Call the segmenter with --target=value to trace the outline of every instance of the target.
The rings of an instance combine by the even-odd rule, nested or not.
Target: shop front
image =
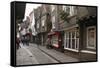
[[[64,49],[67,50],[78,52],[79,50],[79,28],[77,27],[72,28],[67,30],[65,30],[64,35]]]
[[[96,35],[97,37],[96,33],[97,35],[96,31],[97,25],[96,21],[96,17],[90,17],[87,19],[82,21],[81,23],[82,25],[81,24],[81,28],[80,32],[83,33],[81,35],[82,39],[81,37],[82,42],[81,47],[81,51],[83,52],[87,51],[87,52],[95,54],[96,52],[96,40],[97,42]]]
[[[95,17],[91,17],[83,19],[80,23],[81,23],[80,26],[80,34],[81,32],[80,36],[81,34],[80,38],[81,42],[79,43],[81,43],[80,46],[81,44],[80,49],[81,54],[80,54],[82,62],[83,61],[96,61],[97,55],[97,18]]]
[[[61,41],[62,43],[61,39],[61,35],[60,32],[51,32],[49,33],[48,34],[48,38],[52,39],[51,40],[51,44],[53,48],[55,48],[59,49],[61,46]]]
[[[87,46],[85,47],[92,49],[96,49],[96,26],[90,26],[88,27],[87,28]]]

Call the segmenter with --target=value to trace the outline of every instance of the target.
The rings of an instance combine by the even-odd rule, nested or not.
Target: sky
[[[27,3],[26,6],[24,18],[24,20],[26,20],[26,16],[29,16],[30,12],[32,12],[32,10],[42,5],[40,4],[33,4]],[[34,14],[33,17],[32,26],[31,26],[33,30],[34,31],[35,31],[34,28],[35,21],[34,18]],[[34,34],[34,33],[33,32],[33,34]]]
[[[25,9],[25,16],[24,16],[24,19],[26,19],[26,16],[29,16],[29,14],[33,9],[37,8],[38,6],[41,6],[41,4],[30,4],[30,3],[28,3],[26,4],[26,9]],[[34,24],[34,17],[33,17],[33,23],[32,24]],[[33,15],[34,16],[34,15]]]

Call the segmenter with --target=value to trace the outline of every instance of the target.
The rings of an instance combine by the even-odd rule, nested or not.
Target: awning
[[[57,31],[55,32],[49,32],[48,35],[52,35],[59,34],[59,32]]]

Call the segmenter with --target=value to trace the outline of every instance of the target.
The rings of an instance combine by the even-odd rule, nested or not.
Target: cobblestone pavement
[[[42,64],[57,63],[72,62],[78,62],[78,59],[70,57],[70,56],[65,55],[65,54],[60,52],[53,49],[48,49],[44,46],[39,46],[35,44],[30,44],[29,46],[25,45],[24,46],[22,45],[20,46],[22,47],[17,50],[17,55],[16,59],[17,61],[17,65],[25,65],[38,64]]]
[[[37,46],[37,45],[28,46],[24,45],[24,47],[22,44],[21,49],[20,47],[17,51],[17,55],[16,59],[17,61],[17,65],[25,65],[38,64],[43,64],[54,63],[58,63],[58,61],[57,61],[46,54],[40,50]]]
[[[78,62],[80,61],[76,58],[70,57],[72,56],[66,55],[66,54],[61,52],[54,49],[48,49],[44,46],[39,46],[39,48],[47,54],[49,55],[60,62],[60,63],[71,62]]]

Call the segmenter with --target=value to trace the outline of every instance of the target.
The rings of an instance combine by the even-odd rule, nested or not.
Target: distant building
[[[48,34],[48,35],[51,39],[51,43],[54,48],[60,49],[62,47],[61,44],[61,35],[59,31],[59,22],[58,24],[59,20],[59,13],[58,15],[59,9],[58,11],[59,7],[58,5],[50,5],[50,12],[51,20],[50,18],[52,26],[52,27]]]
[[[33,20],[34,10],[32,10],[29,15],[30,19],[30,23],[32,23]]]
[[[50,30],[51,27],[49,27],[51,23],[50,18],[50,6],[48,5],[42,4],[41,9],[41,44],[44,45],[45,45],[45,41],[47,40],[47,35]]]
[[[41,36],[40,32],[41,28],[41,17],[40,19],[41,13],[41,7],[37,7],[39,8],[34,9],[34,13],[35,25],[34,24],[37,35],[36,36],[36,42],[37,40],[36,44],[37,42],[40,46],[41,42]]]
[[[32,24],[33,20],[34,10],[32,10],[29,15],[30,20],[28,28],[28,31],[31,33],[30,42],[35,42],[35,35],[34,37],[32,32],[34,31],[34,28],[32,28]]]
[[[50,11],[49,5],[42,4],[44,5],[41,6],[36,9],[34,9],[35,23],[35,27],[37,34],[37,39],[38,37],[40,41],[38,43],[42,45],[45,45],[45,41],[47,40],[47,33],[51,30],[50,23],[51,23],[50,20],[50,15],[49,11]]]

